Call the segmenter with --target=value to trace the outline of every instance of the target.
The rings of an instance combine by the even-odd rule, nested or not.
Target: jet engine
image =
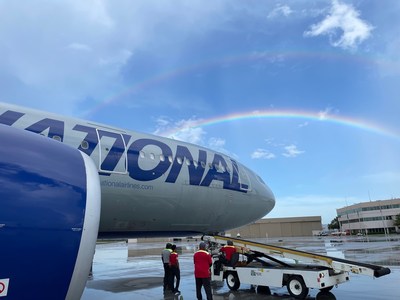
[[[37,134],[0,124],[0,299],[80,299],[89,273],[94,254],[99,225],[101,198],[99,177],[96,167],[90,158],[78,150],[59,142]]]

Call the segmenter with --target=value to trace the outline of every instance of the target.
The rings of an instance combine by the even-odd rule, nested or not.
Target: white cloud
[[[72,43],[68,45],[68,48],[71,49],[79,51],[84,51],[88,52],[92,51],[91,47],[85,44],[79,43]]]
[[[251,154],[251,158],[254,159],[272,159],[276,157],[275,154],[272,153],[265,149],[258,148]]]
[[[56,1],[38,0],[23,4],[17,1],[6,3],[0,2],[0,10],[2,14],[0,21],[0,67],[2,75],[15,85],[23,86],[21,88],[12,90],[11,85],[3,86],[0,95],[5,101],[17,101],[21,104],[31,103],[37,108],[66,113],[78,111],[80,106],[91,105],[86,99],[91,99],[95,102],[123,89],[126,85],[124,69],[131,57],[137,50],[142,51],[152,50],[173,40],[176,48],[195,32],[202,32],[224,21],[215,17],[225,10],[227,4],[221,3],[206,5],[201,1],[196,1],[173,3],[166,1],[135,1],[122,0],[117,3],[109,0],[68,1],[64,0]]]
[[[103,66],[108,65],[120,67],[120,66],[125,64],[132,55],[132,52],[126,49],[121,49],[106,57],[100,57],[98,61],[99,61],[99,65]]]
[[[309,125],[309,122],[305,121],[307,122],[302,123],[297,126],[300,128],[305,127]]]
[[[91,0],[87,1],[79,1],[71,2],[75,7],[76,10],[84,13],[91,22],[95,22],[103,26],[108,27],[113,27],[115,23],[114,22],[107,9],[107,2],[103,0]]]
[[[334,0],[329,13],[324,20],[317,24],[313,24],[310,30],[305,32],[304,35],[312,37],[322,35],[328,35],[331,41],[331,44],[335,47],[339,47],[345,49],[354,49],[365,40],[370,37],[373,27],[365,21],[360,18],[360,14],[353,6],[342,3],[336,0]]]
[[[200,127],[185,127],[171,136],[172,139],[174,139],[199,145],[203,145],[204,143],[204,139],[205,131]]]
[[[319,120],[326,120],[326,119],[329,115],[329,114],[333,109],[331,107],[327,107],[327,108],[324,109],[326,110],[320,111],[318,112]]]
[[[255,59],[258,62],[262,61],[268,63],[279,65],[283,65],[286,59],[284,54],[277,54],[271,55],[271,53],[267,51],[254,51],[251,55],[251,57]],[[259,63],[255,65],[253,65],[253,68],[260,68]],[[252,113],[256,114],[260,111],[255,111]]]
[[[213,137],[211,137],[208,141],[208,145],[207,143],[208,148],[210,148],[214,150],[225,154],[235,158],[238,158],[238,156],[225,148],[226,140],[221,138]]]
[[[265,142],[269,145],[275,147],[281,147],[285,145],[285,144],[281,142],[277,142],[274,138],[267,138],[269,139],[265,139]]]
[[[209,139],[208,143],[210,147],[214,148],[218,148],[220,149],[224,147],[226,142],[224,139],[221,138],[217,138],[213,137]]]
[[[297,149],[297,146],[292,144],[293,145],[285,146],[284,148],[286,152],[282,153],[283,156],[288,157],[296,157],[301,154],[305,152]]]
[[[278,4],[277,4],[273,10],[269,13],[267,17],[270,18],[272,18],[282,16],[288,17],[289,15],[293,13],[293,11],[288,5]]]
[[[176,122],[172,122],[166,117],[160,117],[156,120],[157,124],[157,129],[152,133],[156,135],[166,136],[170,137],[170,138],[191,143],[199,145],[204,145],[204,137],[206,133],[202,128],[197,125],[201,120],[194,117],[186,120],[181,120]]]
[[[156,119],[157,127],[153,134],[168,137],[173,139],[198,145],[207,147],[221,153],[228,155],[237,159],[240,158],[236,154],[230,151],[225,148],[226,140],[222,138],[216,137],[211,137],[206,142],[206,138],[207,132],[203,128],[198,126],[198,125],[202,120],[195,117],[185,120],[181,120],[174,123],[170,118],[165,116],[161,116]]]
[[[167,127],[171,122],[168,117],[164,116],[160,116],[160,117],[156,119],[157,126],[159,129]]]
[[[272,144],[274,142],[274,138],[268,138],[264,140],[266,141],[265,142],[268,144]]]
[[[318,117],[321,121],[325,120],[330,117],[330,115],[339,113],[339,110],[330,106],[328,106],[323,110],[318,112]]]

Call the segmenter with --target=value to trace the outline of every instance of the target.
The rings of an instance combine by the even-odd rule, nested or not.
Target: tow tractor
[[[247,240],[217,235],[203,237],[204,240],[209,242],[211,251],[213,254],[213,260],[211,281],[221,281],[226,280],[227,286],[232,290],[237,290],[241,283],[264,288],[286,286],[288,291],[291,296],[297,299],[304,299],[308,294],[310,288],[318,289],[322,291],[330,291],[334,286],[349,281],[349,273],[361,274],[373,277],[380,277],[390,273],[390,269],[385,267],[363,263],[287,248],[266,244],[259,243]],[[238,251],[232,257],[230,261],[222,265],[220,256],[217,251],[222,245],[226,244],[229,239]],[[239,260],[241,255],[243,260]]]

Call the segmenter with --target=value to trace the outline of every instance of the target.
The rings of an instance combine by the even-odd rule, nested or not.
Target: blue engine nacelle
[[[100,215],[100,185],[97,170],[91,159],[79,151],[54,140],[26,131],[0,124],[0,299],[80,299],[89,273],[95,249]]]

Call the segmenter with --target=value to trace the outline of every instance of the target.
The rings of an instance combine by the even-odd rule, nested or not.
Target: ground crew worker
[[[222,263],[227,264],[229,264],[231,260],[233,254],[236,253],[236,249],[234,245],[233,247],[233,242],[230,240],[228,240],[227,243],[227,245],[224,245],[220,250],[220,252],[224,253],[225,257],[225,261],[222,261]]]
[[[179,288],[180,280],[180,271],[178,258],[178,254],[176,251],[176,245],[172,245],[171,249],[172,251],[170,255],[170,262],[169,264],[171,272],[171,285],[176,296],[180,294]],[[176,277],[176,285],[174,289],[174,281]]]
[[[203,285],[206,293],[207,300],[212,300],[213,298],[211,288],[211,281],[210,277],[211,277],[210,269],[212,262],[211,256],[206,250],[206,245],[203,241],[199,245],[199,249],[194,255],[194,265],[195,269],[194,271],[196,286],[196,294],[198,300],[202,300],[202,296],[201,289]]]
[[[232,255],[237,252],[235,246],[233,246],[233,242],[231,240],[227,240],[227,245],[225,245],[219,249],[219,254],[218,259],[215,263],[215,271],[217,275],[221,270],[222,272],[222,265],[232,266],[231,265],[231,263]]]
[[[163,292],[164,292],[168,289],[173,290],[173,286],[171,286],[171,270],[169,265],[170,261],[170,255],[172,251],[171,249],[172,245],[171,243],[167,243],[166,246],[166,248],[162,251],[161,256],[164,268],[164,275],[163,288]]]

